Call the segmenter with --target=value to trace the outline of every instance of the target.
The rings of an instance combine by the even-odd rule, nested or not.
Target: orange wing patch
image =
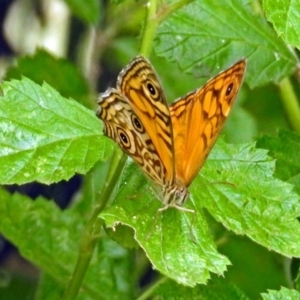
[[[177,181],[188,187],[201,168],[217,138],[224,123],[229,113],[241,85],[245,71],[246,65],[245,60],[241,60],[227,70],[221,73],[206,83],[205,86],[191,93],[175,102],[170,108],[170,112],[172,121],[174,138],[174,143],[176,167],[176,175]]]

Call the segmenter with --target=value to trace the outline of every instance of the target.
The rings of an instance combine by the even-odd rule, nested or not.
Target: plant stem
[[[112,160],[109,171],[106,178],[106,183],[100,195],[101,203],[95,206],[91,216],[88,222],[81,240],[79,247],[79,255],[72,275],[62,300],[71,300],[75,299],[78,294],[79,290],[81,286],[85,275],[93,254],[93,252],[98,241],[100,236],[99,234],[103,223],[102,219],[98,217],[100,213],[105,207],[113,191],[117,181],[124,166],[126,161],[127,156],[122,153],[119,149],[116,149],[113,155]]]
[[[144,293],[137,298],[137,300],[145,300],[151,298],[151,296],[157,288],[160,285],[164,283],[168,280],[170,280],[166,277],[163,277],[157,281],[151,286],[146,290],[145,291]]]
[[[96,245],[100,236],[99,234],[104,221],[98,217],[100,213],[105,207],[112,193],[126,161],[126,155],[120,153],[120,150],[115,150],[108,173],[106,177],[106,183],[100,196],[101,202],[95,206],[91,216],[87,224],[79,246],[79,255],[72,275],[62,300],[72,300],[76,298],[83,281],[94,251]],[[140,53],[146,56],[149,56],[156,29],[159,23],[168,16],[168,15],[184,5],[191,2],[191,0],[182,0],[165,7],[165,9],[161,11],[160,17],[156,19],[158,0],[150,0],[147,5],[147,13],[141,42]],[[140,298],[139,300],[146,299],[147,295],[151,295],[157,286],[167,279],[163,278],[145,292]]]
[[[151,49],[152,42],[154,38],[156,29],[157,27],[157,21],[156,23],[155,17],[157,9],[157,0],[151,0],[147,3],[147,7],[146,18],[142,35],[142,37],[140,49],[140,53],[145,56],[148,57],[150,53]]]
[[[157,8],[158,6],[157,1],[159,0],[150,0],[147,5],[147,10],[146,19],[142,36],[140,51],[141,54],[148,57],[151,51],[151,45],[155,35],[156,30],[160,23],[164,20],[171,14],[176,11],[180,8],[194,1],[195,0],[181,0],[174,3],[163,6],[158,12]]]
[[[286,113],[287,116],[292,127],[296,132],[300,133],[300,107],[292,85],[289,79],[290,78],[284,78],[280,83],[279,85],[281,97]]]

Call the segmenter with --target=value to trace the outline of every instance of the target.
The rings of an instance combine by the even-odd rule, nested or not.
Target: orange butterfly
[[[159,197],[165,206],[164,209],[170,206],[179,208],[187,200],[189,193],[187,189],[201,168],[217,138],[230,111],[242,83],[246,67],[246,60],[241,60],[229,68],[208,81],[203,87],[192,92],[174,102],[169,107],[157,75],[150,62],[142,56],[137,56],[119,74],[116,88],[109,88],[106,92],[101,94],[98,103],[100,107],[97,113],[98,117],[104,121],[104,133],[118,144],[143,170],[160,188],[160,193]]]

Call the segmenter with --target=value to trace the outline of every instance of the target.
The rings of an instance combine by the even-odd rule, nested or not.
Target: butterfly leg
[[[181,211],[194,214],[193,215],[192,220],[190,226],[190,232],[191,240],[196,244],[198,244],[194,234],[193,231],[193,226],[195,219],[196,215],[194,210],[183,207],[176,205],[172,204],[174,205],[166,205],[163,207],[157,210],[154,221],[151,227],[151,229],[146,238],[146,240],[150,237],[153,231],[157,221],[158,217],[158,215],[166,210],[171,207],[173,207],[178,210]]]
[[[196,244],[198,244],[194,234],[193,231],[193,226],[195,221],[196,215],[195,210],[189,209],[181,206],[175,205],[173,205],[171,206],[181,211],[185,212],[192,213],[192,220],[190,224],[190,236],[192,241]],[[160,208],[163,210],[165,210],[165,207],[162,207],[164,208]]]
[[[151,227],[151,229],[146,238],[147,240],[150,237],[153,231],[157,221],[159,214],[168,209],[170,207],[174,207],[170,205],[165,205],[165,206],[157,210],[153,223]]]

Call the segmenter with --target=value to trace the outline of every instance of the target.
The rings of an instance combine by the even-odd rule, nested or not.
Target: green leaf
[[[300,4],[298,0],[283,0],[275,2],[271,0],[263,0],[263,7],[267,18],[273,25],[277,33],[286,43],[296,47],[300,49],[300,28],[299,24],[300,14]]]
[[[300,293],[297,291],[292,289],[288,289],[284,287],[281,287],[280,291],[277,291],[269,290],[268,294],[264,293],[261,294],[262,298],[265,300],[283,300],[281,299],[288,300],[293,300],[300,299]]]
[[[276,167],[274,175],[278,178],[289,182],[295,185],[296,190],[300,195],[300,184],[299,180],[300,176],[300,163],[299,159],[300,147],[300,135],[294,132],[289,131],[285,130],[280,130],[277,137],[267,136],[269,135],[263,135],[257,142],[257,147],[263,148],[269,150],[269,155],[275,159],[276,159]]]
[[[44,289],[49,290],[51,286],[58,294],[60,289],[59,287],[54,288],[55,283],[64,288],[68,281],[74,268],[78,253],[79,248],[78,244],[84,227],[84,221],[80,215],[71,210],[62,211],[52,202],[39,198],[34,201],[25,196],[17,194],[11,195],[0,188],[0,232],[16,246],[24,257],[31,261],[49,275],[52,279],[43,283],[45,286],[39,290],[40,296],[45,293]],[[132,275],[132,271],[133,259],[129,253],[107,237],[103,236],[99,242],[85,278],[81,291],[82,299],[126,299],[133,299],[132,291],[135,279]]]
[[[100,13],[100,1],[96,0],[65,0],[65,1],[68,5],[74,14],[76,16],[82,20],[83,21],[89,24],[95,24],[99,21]]]
[[[171,278],[184,285],[193,286],[198,283],[205,283],[209,277],[209,272],[213,272],[219,274],[223,274],[229,262],[227,258],[218,253],[212,239],[211,234],[204,217],[201,211],[194,213],[181,211],[171,208],[162,212],[158,212],[160,204],[145,185],[146,180],[142,174],[136,170],[135,164],[130,164],[125,169],[121,181],[121,185],[115,199],[114,205],[99,215],[106,220],[106,225],[118,230],[118,224],[124,224],[130,226],[134,231],[134,237],[143,249],[155,268],[162,273]],[[187,207],[192,210],[194,206],[190,200]]]
[[[101,129],[100,121],[96,118],[95,113],[88,110],[73,100],[69,100],[62,97],[46,83],[40,86],[25,78],[20,81],[14,80],[2,84],[4,96],[0,98],[0,121],[1,133],[0,162],[2,169],[0,176],[0,184],[24,183],[36,180],[47,184],[69,178],[76,173],[84,174],[100,159],[105,159],[111,150],[112,143],[100,137]]]
[[[195,1],[174,13],[162,23],[158,30],[157,35],[155,51],[159,56],[164,56],[170,61],[177,61],[184,72],[191,72],[196,75],[210,77],[218,71],[225,69],[242,57],[246,57],[248,62],[246,81],[252,88],[272,81],[276,82],[293,73],[296,67],[296,57],[270,27],[262,17],[254,14],[248,0],[226,0],[221,2],[217,0],[205,0],[203,1]]]
[[[84,103],[85,106],[90,107],[92,106],[88,99],[89,93],[89,89],[86,80],[76,67],[66,59],[55,57],[40,48],[34,55],[21,57],[17,59],[16,64],[18,66],[11,67],[6,74],[6,80],[13,79],[19,79],[23,76],[27,77],[41,85],[44,82],[50,85],[58,91],[62,96],[75,99],[79,102]]]
[[[15,245],[18,247],[22,255],[36,264],[53,276],[57,276],[56,279],[59,282],[67,281],[69,275],[76,258],[75,252],[69,249],[76,249],[76,242],[79,238],[79,234],[83,229],[83,222],[77,222],[76,227],[73,222],[71,214],[67,211],[63,212],[52,202],[39,198],[34,202],[27,197],[15,193],[12,195],[0,188],[0,212],[1,216],[0,225],[0,232]],[[50,260],[53,263],[49,264]]]
[[[214,275],[207,285],[199,285],[194,288],[185,287],[181,285],[179,285],[172,281],[168,281],[165,283],[160,285],[155,292],[155,296],[162,300],[165,299],[173,299],[182,300],[186,299],[201,300],[211,299],[226,300],[228,299],[233,300],[235,299],[240,300],[244,300],[249,299],[245,295],[230,283],[226,282],[224,278],[219,278]]]
[[[216,220],[220,222],[227,228],[238,234],[245,234],[256,242],[270,249],[287,256],[300,256],[300,244],[295,242],[300,234],[300,227],[297,218],[300,214],[300,201],[299,197],[293,190],[293,186],[278,179],[272,177],[275,167],[275,163],[271,158],[266,155],[267,150],[256,149],[254,144],[227,145],[223,142],[219,141],[220,147],[214,147],[208,161],[192,187],[193,194],[199,207],[204,206]]]
[[[121,184],[113,205],[102,213],[101,217],[105,219],[107,225],[117,229],[119,224],[129,225],[134,231],[134,237],[143,249],[155,268],[167,276],[185,285],[192,286],[198,283],[205,283],[209,277],[209,272],[221,274],[225,271],[229,261],[217,252],[202,209],[206,208],[215,219],[231,230],[239,234],[245,234],[255,241],[277,252],[291,256],[300,256],[300,244],[295,242],[300,234],[300,227],[296,218],[300,212],[299,196],[292,192],[292,186],[272,177],[274,162],[266,155],[266,151],[255,149],[254,145],[245,144],[233,146],[218,142],[200,174],[195,180],[191,188],[192,197],[184,207],[194,210],[195,214],[171,208],[158,213],[161,205],[145,186],[145,180],[136,169],[135,165],[129,164],[122,177]]]

